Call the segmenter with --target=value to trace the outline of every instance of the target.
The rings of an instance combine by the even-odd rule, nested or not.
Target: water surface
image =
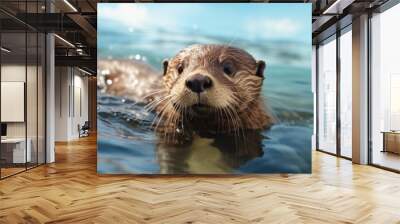
[[[154,113],[145,111],[141,105],[128,99],[107,95],[99,90],[98,95],[98,173],[131,174],[179,173],[311,173],[311,141],[313,117],[313,99],[311,91],[311,44],[306,42],[290,40],[271,40],[250,38],[245,35],[230,36],[211,32],[206,32],[190,27],[177,30],[171,30],[166,27],[158,27],[149,29],[131,28],[121,28],[115,22],[108,20],[103,20],[99,16],[98,39],[98,51],[100,59],[122,59],[139,60],[159,70],[163,59],[173,57],[179,50],[192,44],[228,44],[245,49],[257,59],[266,61],[265,79],[263,89],[263,96],[279,122],[270,128],[259,133],[259,139],[248,152],[237,152],[231,149],[230,140],[224,143],[219,139],[197,137],[191,146],[173,147],[164,145],[149,126],[154,117]]]

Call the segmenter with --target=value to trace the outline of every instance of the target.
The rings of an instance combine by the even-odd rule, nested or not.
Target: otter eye
[[[223,62],[222,66],[223,68],[223,72],[226,74],[231,76],[231,74],[232,76],[234,72],[234,68],[232,63],[230,62]]]
[[[178,65],[177,70],[180,75],[182,73],[184,69],[183,65]]]

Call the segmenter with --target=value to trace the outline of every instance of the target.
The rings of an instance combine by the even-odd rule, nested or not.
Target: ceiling
[[[0,19],[2,31],[7,32],[15,33],[28,28],[42,32],[55,32],[60,38],[57,37],[55,41],[56,47],[56,64],[63,65],[80,66],[94,73],[96,72],[96,62],[97,54],[96,50],[97,10],[97,2],[183,2],[178,0],[167,1],[159,0],[144,0],[140,1],[126,0],[48,0],[46,6],[46,0],[1,0],[0,5]],[[321,37],[328,35],[329,28],[335,25],[339,21],[346,17],[357,16],[357,14],[376,7],[388,0],[265,0],[254,0],[250,2],[290,3],[312,3],[313,17],[312,16],[313,30],[312,36],[315,44]],[[11,39],[19,41],[19,37],[13,38],[9,34]],[[208,0],[197,1],[200,2],[206,2]],[[219,2],[228,2],[222,0]],[[216,2],[214,0],[208,2]]]

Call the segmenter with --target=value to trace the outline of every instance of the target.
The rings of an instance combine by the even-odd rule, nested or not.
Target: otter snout
[[[187,88],[196,93],[200,93],[206,90],[207,89],[211,88],[212,84],[212,80],[207,76],[199,74],[195,74],[186,80],[185,84]]]

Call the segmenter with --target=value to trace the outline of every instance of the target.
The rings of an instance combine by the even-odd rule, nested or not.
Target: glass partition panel
[[[27,88],[26,101],[27,105],[26,109],[27,113],[27,149],[31,151],[30,155],[30,159],[27,164],[28,168],[33,167],[37,165],[38,155],[38,143],[37,139],[38,125],[38,106],[37,108],[38,100],[38,90],[37,86],[38,82],[38,68],[37,64],[38,62],[38,57],[37,55],[38,51],[37,47],[38,43],[38,37],[36,32],[30,32],[30,30],[27,34],[27,83],[26,81]]]
[[[332,153],[336,153],[336,83],[336,42],[335,37],[332,37],[331,40],[326,43],[322,44],[318,47],[318,125],[318,149],[328,152]]]
[[[46,41],[45,34],[11,16],[11,14],[17,14],[22,17],[25,13],[45,13],[45,0],[36,0],[34,1],[0,1],[0,7],[5,7],[13,12],[9,15],[2,12],[0,12],[0,44],[1,48],[0,67],[0,111],[1,133],[0,156],[0,178],[4,178],[41,164],[45,163],[45,94],[45,66],[46,54],[45,49]]]
[[[341,129],[340,134],[341,144],[340,149],[341,155],[350,158],[352,157],[352,34],[351,29],[345,33],[341,35],[340,40],[340,115]]]
[[[1,44],[2,48],[1,53],[1,111],[2,135],[1,144],[2,178],[26,170],[26,162],[30,162],[31,156],[31,152],[26,140],[27,127],[26,124],[26,80],[27,70],[26,61],[27,57],[26,48],[26,34],[24,30],[23,32],[2,32],[1,37]]]
[[[31,29],[27,28],[27,54],[28,52],[27,61],[27,109],[27,141],[31,148],[31,162],[27,163],[28,168],[34,167],[38,165],[38,160],[39,156],[38,151],[38,134],[39,130],[38,115],[38,102],[39,94],[38,90],[39,62],[39,34],[36,29]],[[27,1],[26,12],[32,14],[36,13],[40,13],[42,5],[38,1]],[[39,17],[35,16],[31,18],[30,17],[30,21],[36,24],[39,23]]]
[[[397,5],[380,14],[374,15],[371,20],[372,26],[372,53],[371,94],[371,128],[372,152],[371,156],[373,164],[396,170],[400,170],[400,94],[400,66],[398,54],[400,51],[400,34],[397,29],[400,18],[400,5]]]
[[[38,74],[37,78],[38,86],[37,85],[38,93],[38,106],[37,104],[38,109],[37,114],[38,112],[38,137],[37,135],[38,141],[38,164],[41,164],[45,163],[45,98],[45,86],[46,88],[45,81],[45,62],[46,58],[45,49],[45,35],[39,32],[38,37]]]

